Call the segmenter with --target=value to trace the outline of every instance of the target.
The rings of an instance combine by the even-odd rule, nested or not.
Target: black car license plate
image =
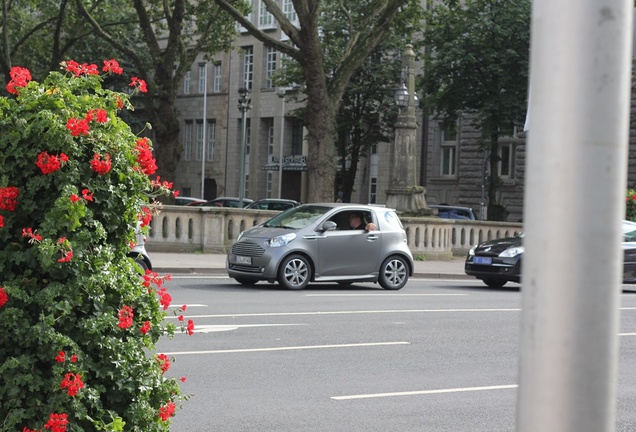
[[[485,257],[476,256],[473,258],[473,262],[474,264],[485,265],[492,265],[492,258],[490,257]]]

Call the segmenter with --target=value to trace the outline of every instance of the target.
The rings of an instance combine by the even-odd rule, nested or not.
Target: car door
[[[378,261],[382,245],[382,235],[380,231],[366,232],[362,230],[339,229],[334,231],[328,231],[320,238],[318,263],[316,271],[322,277],[344,276],[367,275],[378,271],[380,266]],[[346,219],[347,213],[342,212],[334,218]],[[346,228],[340,223],[339,228]]]

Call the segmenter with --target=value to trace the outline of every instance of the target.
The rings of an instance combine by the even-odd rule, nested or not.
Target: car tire
[[[149,267],[143,258],[139,257],[134,260],[134,261],[141,269],[143,274],[146,274],[146,271],[150,269]]]
[[[280,285],[287,289],[299,290],[305,288],[309,283],[311,275],[311,267],[308,260],[301,255],[290,255],[283,260],[278,271],[278,281]]]
[[[239,283],[242,285],[247,286],[255,286],[258,281],[258,279],[245,278],[241,277],[235,277],[234,279]]]
[[[483,281],[488,287],[493,288],[500,288],[504,286],[507,282],[508,281],[498,279],[486,278],[487,279],[483,279]]]
[[[397,255],[388,258],[383,262],[380,269],[379,282],[382,288],[389,290],[398,290],[404,287],[408,280],[409,274],[409,269],[408,264],[405,259]]]

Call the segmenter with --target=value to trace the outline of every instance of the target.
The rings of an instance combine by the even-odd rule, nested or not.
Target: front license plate
[[[485,257],[475,256],[473,260],[474,265],[475,264],[486,265],[491,265],[492,263],[492,258],[490,257]]]
[[[241,264],[250,265],[252,264],[252,258],[250,257],[239,256],[235,256],[234,258],[234,262],[237,264]]]

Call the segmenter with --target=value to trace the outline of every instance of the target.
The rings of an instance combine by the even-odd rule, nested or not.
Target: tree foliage
[[[530,0],[471,0],[464,2],[456,0],[443,0],[430,10],[426,21],[425,42],[428,52],[425,65],[425,75],[422,83],[428,108],[451,121],[463,113],[474,117],[476,125],[481,131],[490,155],[490,172],[488,184],[489,215],[496,205],[498,150],[499,136],[509,135],[515,125],[522,125],[526,110],[529,56]]]
[[[213,0],[221,7],[227,11],[250,33],[263,43],[294,59],[300,65],[306,98],[304,122],[308,132],[308,162],[309,202],[334,201],[334,183],[337,169],[336,136],[336,119],[343,95],[355,72],[391,29],[395,20],[404,10],[406,5],[419,5],[419,0],[364,0],[353,2],[334,0],[292,0],[298,22],[291,22],[274,0],[262,0],[290,41],[281,41],[260,30],[236,8],[237,0]],[[336,13],[344,17],[346,25],[332,35],[333,45],[325,45],[321,36],[323,30],[323,14]]]
[[[212,1],[176,0],[169,2],[150,2],[142,0],[132,0],[133,15],[114,19],[107,16],[108,2],[93,2],[86,0],[75,0],[79,12],[90,24],[96,34],[128,59],[148,85],[148,93],[143,95],[143,113],[151,123],[158,143],[156,153],[161,177],[173,179],[182,150],[179,138],[179,118],[175,106],[177,90],[184,76],[200,53],[213,54],[229,48],[236,35],[235,21]],[[249,9],[245,0],[237,0],[235,4],[237,12],[244,13]],[[129,29],[133,24],[137,37],[132,38],[120,29]]]

